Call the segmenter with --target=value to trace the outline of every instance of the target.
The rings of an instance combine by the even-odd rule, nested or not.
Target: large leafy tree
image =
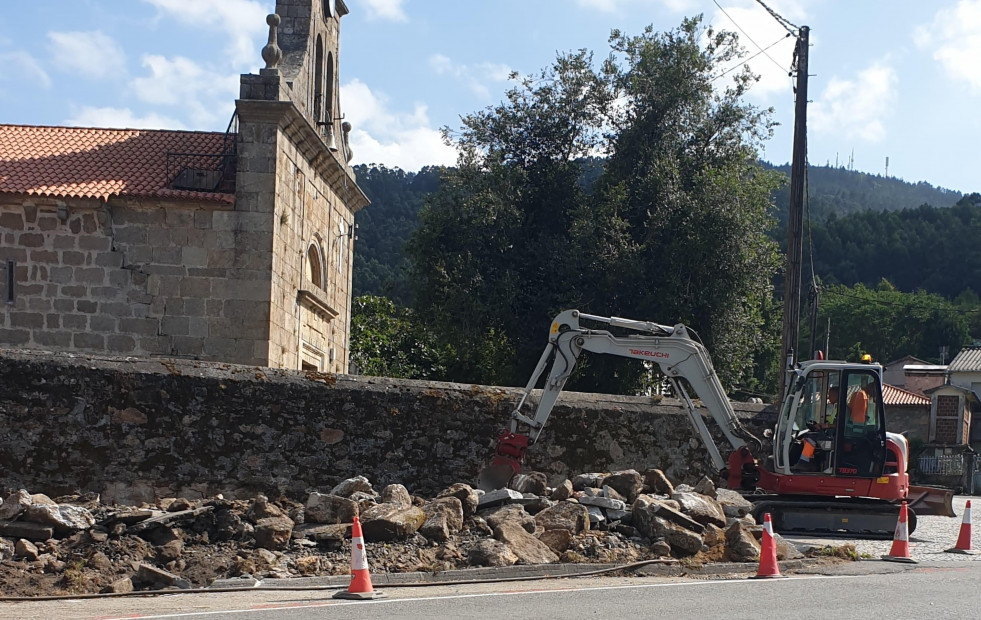
[[[400,307],[387,298],[376,296],[365,295],[354,298],[352,308],[351,359],[360,374],[415,379],[441,379],[445,374],[444,359],[448,354],[438,343],[435,337],[415,316],[411,309]]]
[[[458,166],[420,214],[420,226],[409,245],[415,271],[420,317],[438,324],[441,336],[462,354],[449,369],[451,380],[522,384],[545,344],[549,320],[560,310],[573,307],[596,314],[618,315],[670,323],[683,320],[702,335],[724,380],[731,385],[752,381],[753,354],[774,339],[763,323],[776,263],[775,247],[763,234],[771,224],[769,195],[779,178],[756,165],[756,146],[770,134],[768,114],[742,101],[754,77],[746,70],[720,81],[716,78],[741,54],[734,35],[705,29],[692,18],[673,31],[629,37],[614,31],[610,57],[596,67],[587,51],[563,55],[538,75],[518,79],[501,104],[464,117],[462,130],[445,134],[461,153]],[[635,391],[642,380],[642,366],[596,356],[574,382],[574,387],[607,391]],[[596,155],[606,157],[603,170],[596,176]]]
[[[906,293],[899,291],[886,280],[882,280],[874,289],[860,284],[850,287],[835,285],[826,287],[821,296],[821,309],[817,323],[819,331],[817,341],[822,344],[826,339],[830,342],[830,358],[857,360],[861,354],[868,353],[877,361],[887,362],[909,354],[928,360],[939,361],[940,347],[948,347],[948,362],[962,346],[971,342],[969,328],[971,313],[938,295],[924,292]],[[830,318],[830,338],[825,330]]]

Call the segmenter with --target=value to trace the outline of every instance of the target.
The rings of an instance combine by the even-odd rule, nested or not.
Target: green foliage
[[[754,77],[744,70],[723,90],[712,79],[740,53],[734,35],[705,30],[695,18],[668,32],[628,37],[616,31],[611,37],[612,56],[596,69],[588,52],[560,55],[552,66],[532,77],[518,79],[501,104],[464,117],[462,131],[445,135],[462,153],[456,170],[444,170],[440,187],[420,216],[420,225],[409,244],[420,315],[428,317],[448,346],[465,354],[449,367],[450,379],[486,383],[523,384],[545,344],[548,321],[559,311],[574,306],[588,312],[670,322],[684,321],[701,334],[725,383],[753,383],[754,353],[768,348],[777,330],[765,324],[772,308],[769,282],[778,263],[774,244],[767,239],[771,193],[779,177],[758,167],[756,148],[770,133],[769,114],[741,101]],[[594,355],[588,370],[573,378],[571,387],[604,391],[635,391],[642,381],[643,365]],[[608,155],[600,170],[595,154]]]
[[[885,213],[866,211],[851,214],[843,217],[831,216],[822,224],[813,224],[814,268],[819,277],[826,282],[840,284],[862,283],[873,287],[884,277],[899,290],[908,291],[923,289],[951,299],[981,284],[981,246],[976,242],[981,234],[981,195],[975,193],[961,199],[955,206],[947,208],[920,207]]]
[[[434,336],[416,319],[412,310],[399,307],[385,297],[371,296],[360,296],[353,299],[351,335],[351,361],[357,366],[360,373],[365,375],[417,379],[441,379],[446,371],[443,359],[447,355],[436,343]]]
[[[830,358],[857,361],[863,353],[870,353],[875,361],[886,362],[910,354],[925,360],[939,361],[939,347],[948,346],[951,357],[964,345],[970,343],[968,318],[949,301],[940,296],[924,292],[906,293],[899,291],[885,281],[873,290],[860,284],[853,287],[834,285],[825,288],[822,294],[818,326],[825,327],[827,318],[831,320]],[[822,333],[818,335],[818,342],[825,341]]]
[[[408,173],[397,168],[391,169],[381,165],[359,165],[354,167],[359,185],[371,202],[369,207],[358,212],[354,217],[358,227],[358,241],[355,245],[353,268],[353,296],[368,294],[385,296],[397,303],[407,305],[409,301],[408,262],[403,245],[417,226],[418,213],[427,198],[439,186],[439,168],[425,167],[417,173]]]

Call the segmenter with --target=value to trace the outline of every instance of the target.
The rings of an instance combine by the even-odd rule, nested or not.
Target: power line
[[[760,53],[762,53],[781,70],[789,73],[783,66],[766,53],[766,49],[773,46],[772,45],[765,49],[755,42],[739,25],[718,2],[718,0],[712,0],[715,4],[730,20],[742,34],[760,50]],[[796,33],[790,32],[790,36]]]
[[[764,3],[762,0],[756,0],[772,17],[792,35],[796,36],[799,29],[799,27],[793,24],[778,14]]]
[[[755,54],[747,58],[741,62],[712,78],[710,81],[713,81],[724,76],[747,63],[784,40],[791,35],[788,34],[767,46]]]

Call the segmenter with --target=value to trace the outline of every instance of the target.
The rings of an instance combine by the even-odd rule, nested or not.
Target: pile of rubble
[[[674,486],[659,469],[584,474],[551,488],[542,472],[516,476],[509,488],[485,493],[463,483],[454,484],[430,499],[412,496],[402,484],[391,484],[377,492],[364,476],[346,480],[327,493],[311,492],[303,504],[282,498],[272,501],[261,495],[249,500],[214,498],[192,501],[177,497],[138,507],[106,506],[93,494],[51,498],[21,490],[10,492],[0,505],[0,596],[14,596],[203,587],[218,578],[249,576],[262,579],[349,573],[351,523],[356,515],[360,517],[372,572],[436,572],[467,567],[566,562],[624,563],[657,558],[687,558],[691,563],[758,561],[761,529],[749,514],[753,506],[736,492],[716,488],[706,477],[696,487]],[[800,557],[795,548],[777,537],[779,559]]]

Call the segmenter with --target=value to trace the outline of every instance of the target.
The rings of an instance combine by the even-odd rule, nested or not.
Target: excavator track
[[[745,497],[754,503],[753,515],[757,522],[762,522],[764,513],[770,513],[774,528],[778,532],[784,534],[801,534],[815,536],[835,536],[852,538],[893,539],[898,521],[899,505],[885,501],[856,498],[838,498],[776,495],[749,495]],[[914,510],[908,510],[908,532],[912,533],[916,526],[916,516]]]

